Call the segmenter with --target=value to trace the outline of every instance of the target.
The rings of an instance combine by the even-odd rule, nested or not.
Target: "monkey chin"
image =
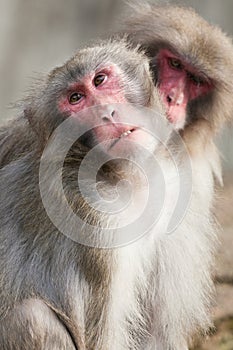
[[[152,168],[156,160],[156,151],[159,144],[158,140],[146,130],[140,127],[135,127],[129,131],[125,132],[118,137],[110,138],[110,135],[107,140],[102,134],[102,139],[95,137],[95,140],[84,158],[83,166],[88,163],[89,172],[85,177],[85,181],[89,175],[93,177],[93,173],[98,173],[97,179],[106,183],[117,184],[119,180],[123,179],[131,182],[133,181],[136,187],[141,188],[146,186],[144,176],[145,178],[145,169]],[[92,129],[92,136],[94,132]]]

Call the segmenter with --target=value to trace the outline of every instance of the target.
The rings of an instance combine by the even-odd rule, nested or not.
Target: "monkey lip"
[[[109,148],[110,149],[115,146],[116,143],[119,143],[117,142],[121,140],[121,139],[129,137],[129,135],[136,131],[139,128],[134,127],[133,128],[126,130],[120,134],[120,136],[115,139]]]

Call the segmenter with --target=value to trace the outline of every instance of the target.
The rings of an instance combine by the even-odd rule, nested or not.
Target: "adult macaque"
[[[148,59],[136,49],[129,48],[125,41],[111,41],[81,51],[63,66],[52,71],[47,80],[37,87],[25,103],[23,116],[3,128],[0,133],[2,146],[1,153],[0,189],[1,195],[0,221],[1,225],[0,247],[0,348],[9,350],[56,349],[123,349],[132,347],[132,333],[140,329],[139,320],[135,325],[131,324],[131,317],[138,317],[139,307],[136,300],[141,297],[136,286],[136,280],[141,274],[135,270],[129,273],[131,261],[127,261],[131,247],[114,251],[89,247],[81,245],[62,234],[50,220],[43,206],[39,183],[39,169],[41,156],[55,129],[70,117],[75,122],[92,127],[73,144],[65,159],[62,178],[66,196],[74,212],[89,223],[94,224],[99,229],[98,223],[109,222],[108,214],[104,216],[90,206],[77,188],[77,176],[81,161],[92,147],[106,140],[110,145],[103,144],[99,154],[113,154],[117,148],[122,148],[125,154],[124,139],[140,139],[144,131],[134,129],[136,119],[132,120],[132,126],[127,125],[116,107],[126,103],[138,106],[153,108],[163,117],[163,108],[151,78]],[[127,164],[119,160],[104,166],[98,173],[100,188],[103,194],[111,192],[125,173],[128,178],[132,177]],[[48,194],[55,209],[63,200],[53,178],[48,178]],[[126,272],[128,288],[124,302],[120,304],[121,292]],[[87,108],[97,106],[102,110],[100,114],[95,115],[95,111]],[[55,163],[59,157],[59,153],[53,154],[50,162]],[[135,258],[137,259],[137,249],[141,250],[140,244],[134,244]],[[69,226],[69,218],[60,213],[62,221],[67,221]],[[140,344],[144,337],[139,336],[134,342]],[[86,230],[82,226],[74,228],[77,232]],[[87,178],[92,169],[88,168],[85,173]],[[148,268],[148,277],[154,269]],[[70,135],[64,135],[68,140]]]
[[[222,180],[218,154],[212,141],[213,133],[223,120],[229,118],[233,109],[230,97],[232,89],[231,77],[233,72],[233,50],[230,42],[221,31],[210,26],[191,11],[174,7],[153,8],[141,7],[140,13],[130,24],[132,31],[130,37],[145,48],[150,56],[154,81],[160,92],[160,98],[150,76],[148,63],[143,54],[121,42],[111,42],[81,51],[63,66],[54,70],[45,82],[26,102],[25,116],[17,121],[13,128],[7,126],[0,132],[1,154],[0,190],[1,194],[0,223],[1,228],[0,249],[0,348],[10,350],[48,349],[143,350],[184,350],[188,348],[188,343],[196,332],[205,330],[210,326],[209,313],[213,285],[211,277],[212,269],[212,256],[215,249],[215,226],[211,213],[214,191],[214,175]],[[165,115],[175,129],[180,130],[189,150],[193,168],[192,197],[182,222],[171,235],[158,234],[156,225],[144,236],[129,245],[111,250],[84,246],[63,235],[49,218],[43,206],[39,186],[39,167],[42,154],[55,129],[69,117],[89,125],[91,121],[85,111],[89,107],[103,105],[100,126],[93,125],[92,129],[73,144],[64,162],[63,185],[67,199],[73,211],[85,219],[100,231],[103,224],[112,225],[110,213],[101,214],[86,201],[77,189],[77,174],[83,160],[96,145],[100,143],[99,155],[114,155],[117,149],[130,153],[125,147],[124,140],[131,139],[143,145],[159,159],[166,171],[168,208],[173,200],[173,192],[177,185],[176,174],[167,150],[148,134],[149,146],[132,114],[132,125],[127,125],[116,107],[126,103],[151,108],[164,124]],[[133,178],[136,192],[144,183],[139,173],[119,159],[103,166],[98,173],[97,180],[101,193],[108,198],[119,180]],[[185,152],[174,141],[176,135],[172,132],[166,142],[177,154],[177,165],[186,168]],[[51,200],[51,206],[58,206],[63,197],[56,190],[56,179],[49,178],[48,196]],[[155,177],[153,191],[154,197],[158,196],[160,185]],[[62,214],[58,207],[58,218],[69,223],[69,217]],[[132,156],[134,162],[140,161],[141,153]],[[162,216],[166,232],[166,209]],[[85,227],[79,226],[76,230],[85,232]],[[86,177],[93,170],[88,167]],[[20,138],[19,128],[25,137]]]
[[[219,28],[209,24],[191,9],[177,6],[154,6],[147,4],[138,4],[131,18],[127,18],[123,33],[128,35],[130,41],[144,49],[149,58],[155,86],[157,86],[166,109],[167,119],[173,124],[183,138],[188,148],[192,162],[193,174],[193,215],[192,227],[188,226],[183,234],[180,226],[180,238],[186,236],[189,241],[188,252],[184,249],[181,257],[162,256],[161,262],[166,260],[164,274],[161,273],[157,289],[157,296],[161,301],[157,303],[156,315],[153,328],[155,338],[162,340],[160,349],[185,349],[192,335],[199,330],[203,331],[208,328],[210,312],[208,308],[211,296],[212,284],[210,277],[211,269],[207,262],[211,263],[213,256],[213,248],[212,241],[214,234],[210,228],[206,229],[205,223],[199,226],[198,221],[206,216],[206,220],[214,221],[211,213],[214,195],[214,176],[221,183],[221,168],[218,153],[213,142],[215,134],[220,131],[224,122],[232,120],[233,104],[232,94],[233,88],[233,50],[232,41]],[[195,247],[197,236],[200,241],[199,254]],[[192,254],[193,266],[190,259]]]

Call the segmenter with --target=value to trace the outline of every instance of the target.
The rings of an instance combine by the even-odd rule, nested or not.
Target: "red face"
[[[98,70],[87,75],[80,81],[69,86],[65,95],[61,99],[58,104],[60,111],[68,115],[93,128],[92,132],[97,143],[103,141],[125,137],[129,137],[132,132],[135,131],[135,127],[123,124],[124,121],[116,109],[114,109],[113,105],[127,103],[122,86],[122,73],[118,67],[114,65],[109,65],[98,69]],[[79,113],[92,106],[99,106],[98,109],[87,110],[87,113]],[[98,126],[94,126],[103,123],[105,125]]]
[[[158,59],[159,73],[159,88],[164,102],[167,108],[167,118],[178,128],[182,127],[185,123],[186,109],[188,102],[201,96],[209,92],[213,86],[203,75],[183,60],[168,50],[161,50],[157,58]]]

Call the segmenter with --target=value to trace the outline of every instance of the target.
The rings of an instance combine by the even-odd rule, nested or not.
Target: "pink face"
[[[134,126],[124,125],[118,112],[113,109],[112,105],[123,103],[127,103],[122,86],[122,73],[118,67],[114,65],[107,65],[89,74],[79,81],[69,86],[66,93],[57,104],[61,112],[66,114],[93,128],[93,131],[98,142],[119,138],[123,135],[126,137],[130,134],[130,130],[134,132]],[[96,109],[99,114],[96,119],[95,110],[88,110],[86,114],[80,112],[92,106],[100,106]],[[95,126],[96,124],[100,124],[105,123],[101,126]]]
[[[121,77],[121,72],[116,66],[112,65],[108,65],[107,67],[103,67],[99,69],[95,72],[93,72],[86,76],[81,80],[69,86],[68,90],[67,95],[63,97],[59,103],[60,109],[64,112],[69,112],[69,114],[74,116],[83,109],[97,105],[107,104],[112,103],[122,103],[126,102],[124,95],[120,88],[121,82],[120,75]]]
[[[213,85],[199,72],[179,57],[168,50],[165,49],[160,51],[157,58],[158,59],[159,75],[159,89],[161,93],[163,101],[167,108],[167,118],[178,128],[182,127],[185,123],[186,109],[188,102],[211,91]]]

